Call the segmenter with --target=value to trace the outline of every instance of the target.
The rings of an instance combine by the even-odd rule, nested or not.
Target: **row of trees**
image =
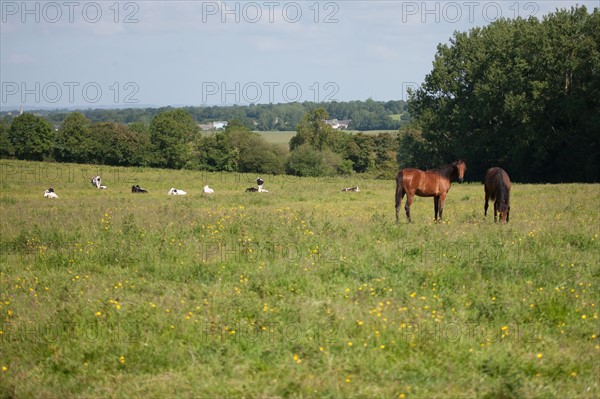
[[[119,166],[148,166],[178,169],[184,168],[197,170],[220,171],[253,172],[264,174],[281,174],[286,173],[304,176],[319,176],[360,172],[371,172],[378,175],[390,175],[396,169],[395,160],[397,141],[394,135],[382,133],[377,135],[351,134],[335,130],[323,121],[329,117],[325,109],[317,108],[305,114],[297,128],[298,132],[290,144],[290,150],[285,146],[269,143],[238,120],[230,121],[225,130],[211,133],[202,133],[191,115],[185,109],[171,109],[157,114],[149,124],[135,122],[127,125],[113,122],[92,122],[81,113],[75,112],[68,115],[57,130],[45,118],[28,113],[16,117],[9,123],[5,120],[0,121],[0,156],[39,161],[46,160]]]
[[[409,121],[406,102],[402,101],[389,101],[385,102],[369,99],[365,101],[335,102],[317,104],[312,102],[237,106],[182,107],[197,123],[207,123],[220,120],[226,121],[237,120],[252,130],[263,131],[293,131],[306,113],[318,107],[323,107],[332,119],[347,120],[352,120],[348,129],[364,131],[371,130],[396,130],[401,126]],[[173,107],[160,108],[98,109],[81,110],[81,113],[92,122],[115,122],[129,125],[136,122],[150,124],[154,117],[163,112],[173,110]],[[35,113],[42,116],[55,125],[60,125],[70,112],[55,110],[36,110]]]
[[[409,110],[414,122],[405,131],[399,149],[400,166],[432,167],[457,158],[467,159],[472,179],[480,179],[486,167],[497,165],[504,167],[514,180],[555,182],[566,181],[599,181],[600,176],[600,11],[596,8],[589,14],[584,6],[555,12],[539,20],[535,18],[497,21],[485,27],[455,33],[449,45],[439,45],[432,70],[421,87],[409,97]]]

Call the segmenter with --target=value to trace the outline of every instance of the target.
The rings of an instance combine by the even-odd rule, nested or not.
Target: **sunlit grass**
[[[479,184],[453,184],[446,203],[443,224],[433,224],[433,200],[417,197],[411,210],[414,223],[394,225],[393,182],[348,177],[318,180],[283,176],[262,176],[270,193],[244,193],[258,176],[144,169],[125,169],[2,161],[0,208],[2,214],[0,280],[0,389],[3,396],[25,397],[228,396],[531,397],[598,397],[598,304],[599,248],[598,185],[512,185],[511,222],[503,226],[483,217],[483,187]],[[108,190],[94,190],[88,178],[100,173]],[[188,191],[186,198],[166,195],[171,186]],[[52,201],[42,196],[50,185],[61,198]],[[149,189],[149,194],[131,194],[133,183]],[[360,193],[341,193],[341,187],[360,186]],[[215,189],[215,195],[200,194],[205,183]]]

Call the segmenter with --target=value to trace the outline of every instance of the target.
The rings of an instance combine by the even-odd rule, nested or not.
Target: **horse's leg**
[[[446,197],[446,193],[442,193],[439,197],[439,220],[441,223],[442,219],[443,211]]]
[[[434,220],[437,224],[438,210],[439,212],[439,205],[440,197],[438,196],[434,196]]]
[[[395,209],[396,223],[397,225],[399,222],[399,212],[401,205],[402,200],[404,196],[404,195],[402,192],[401,194],[397,194],[397,200]]]
[[[496,224],[499,211],[499,201],[496,199],[494,203],[494,224],[495,222]]]
[[[487,216],[487,212],[489,205],[488,203],[489,201],[490,196],[488,192],[486,190],[485,194],[484,211],[484,216]]]
[[[407,219],[409,223],[413,223],[412,222],[410,215],[410,208],[412,204],[414,196],[414,194],[407,193],[407,198],[405,207],[406,215]]]

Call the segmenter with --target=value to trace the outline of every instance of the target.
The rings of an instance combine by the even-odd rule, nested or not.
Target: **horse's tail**
[[[400,205],[402,198],[404,194],[403,189],[403,174],[402,170],[400,171],[399,171],[396,177],[396,181],[395,202],[395,206],[397,209]]]

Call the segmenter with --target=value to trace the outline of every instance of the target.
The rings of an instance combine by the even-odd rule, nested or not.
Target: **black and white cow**
[[[58,198],[58,196],[55,192],[53,188],[48,188],[50,189],[45,190],[44,194],[44,198]]]
[[[264,182],[264,180],[260,177],[257,178],[257,183],[258,187],[257,192],[269,192],[269,191],[263,188]]]
[[[168,195],[187,195],[187,192],[183,190],[172,188],[171,188],[168,193]]]
[[[132,185],[131,192],[134,193],[148,193],[148,191],[146,189],[142,188],[138,185],[134,185],[133,187]]]
[[[104,185],[102,185],[102,181],[101,176],[96,176],[91,179],[91,184],[98,189],[105,189],[108,188]]]

